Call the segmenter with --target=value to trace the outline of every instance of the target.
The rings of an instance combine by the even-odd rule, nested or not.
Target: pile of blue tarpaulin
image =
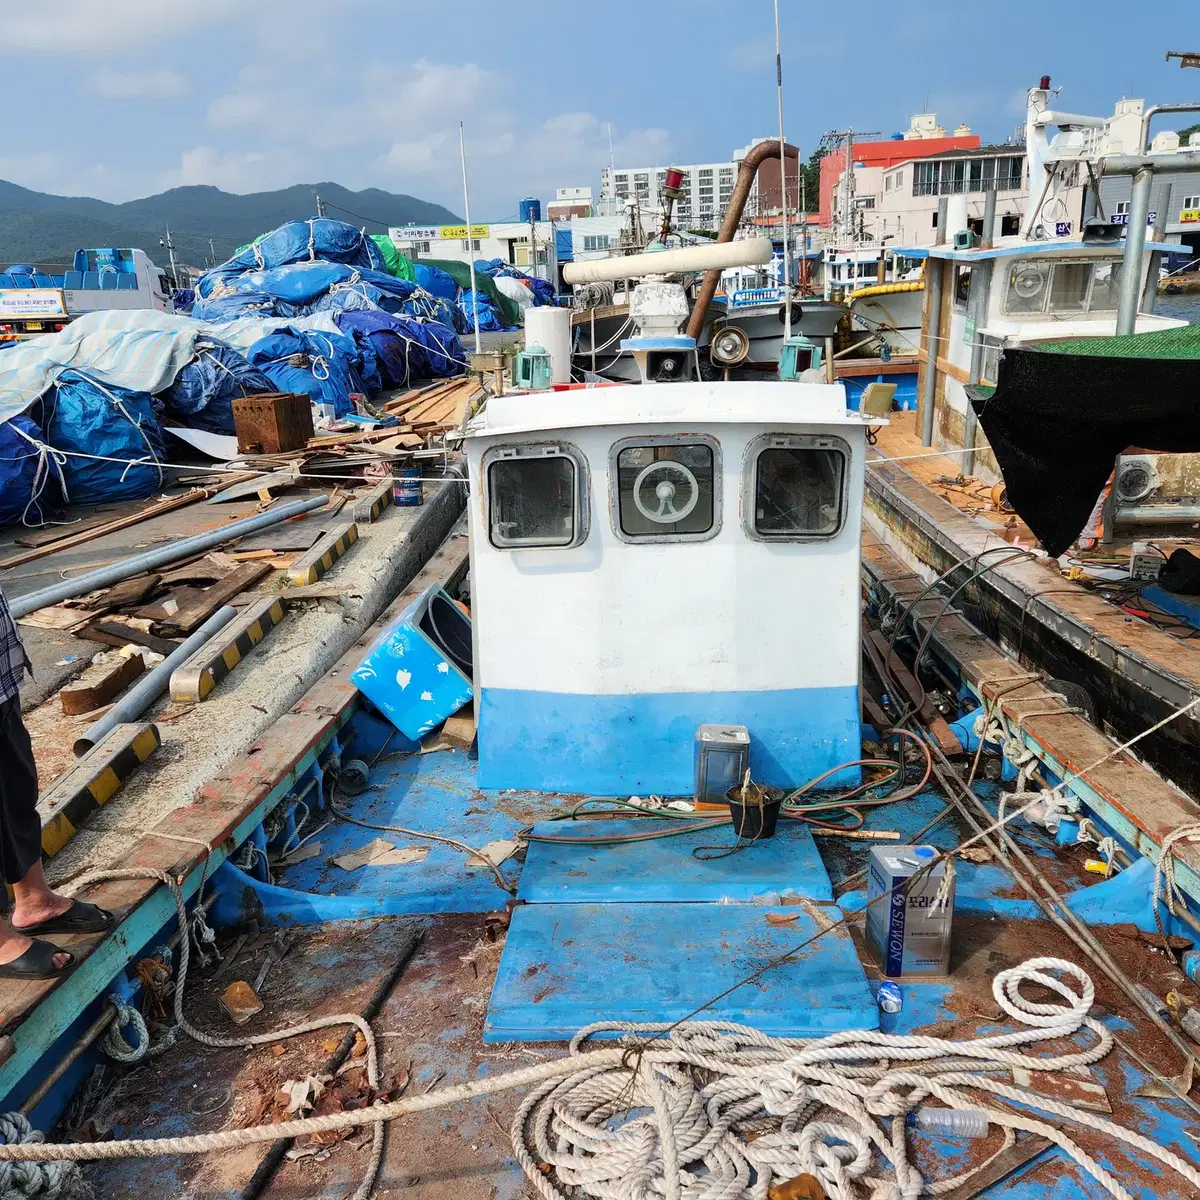
[[[547,281],[527,274],[497,258],[490,260],[476,260],[474,267],[477,272],[482,272],[496,281],[503,279],[515,280],[527,289],[535,306],[553,306],[556,302],[554,287]],[[512,298],[516,299],[516,294],[503,289]]]

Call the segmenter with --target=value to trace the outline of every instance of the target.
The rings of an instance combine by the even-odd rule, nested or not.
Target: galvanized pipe
[[[1175,171],[1200,172],[1200,153],[1179,151],[1149,155],[1133,155],[1127,154],[1113,155],[1101,160],[1104,174],[1131,174],[1142,169],[1153,169],[1160,172]]]
[[[995,228],[998,194],[994,187],[988,189],[985,193],[984,203],[983,226],[981,241],[981,248],[987,250],[993,249],[994,244]]]
[[[35,1089],[21,1105],[18,1111],[28,1117],[70,1069],[110,1027],[118,1016],[118,1010],[110,1004],[105,1004],[103,1012],[84,1032],[63,1057],[40,1082]]]
[[[1129,335],[1135,332],[1142,277],[1142,263],[1153,180],[1153,169],[1148,166],[1137,171],[1134,175],[1119,291],[1116,335]]]
[[[1147,272],[1142,294],[1140,309],[1143,313],[1154,314],[1157,302],[1157,288],[1163,255],[1163,251],[1152,251],[1149,257]],[[1169,212],[1173,198],[1173,184],[1169,181],[1164,181],[1160,190],[1154,225],[1151,234],[1152,243],[1161,243],[1164,236]]]
[[[926,353],[925,372],[922,379],[921,416],[921,444],[926,447],[931,446],[933,440],[936,393],[938,342],[945,265],[943,260],[931,257],[927,259],[925,283],[928,311],[928,323],[924,349]]]
[[[203,625],[142,679],[136,686],[110,708],[104,717],[92,724],[74,743],[73,749],[76,756],[81,757],[96,745],[116,726],[136,719],[168,687],[171,674],[206,643],[210,637],[237,617],[237,610],[230,606],[224,606],[206,621]]]
[[[15,618],[133,577],[222,544],[236,538],[279,523],[290,518],[326,506],[329,497],[321,495],[224,525],[218,529],[174,542],[160,549],[135,556],[10,600],[10,610]]]
[[[765,140],[751,148],[740,164],[738,176],[717,239],[718,244],[732,241],[737,231],[748,196],[762,163],[777,156],[795,159],[798,164],[799,153],[796,147],[785,143],[782,147],[774,140]],[[703,330],[706,314],[716,292],[720,277],[720,270],[708,270],[704,276],[699,293],[694,303],[685,335],[698,340]],[[790,294],[785,302],[791,304]],[[785,178],[781,175],[781,183],[785,183]]]
[[[1200,524],[1200,505],[1176,504],[1157,504],[1153,505],[1124,505],[1115,509],[1115,522],[1119,525],[1152,524],[1179,525],[1189,525]]]
[[[1140,143],[1140,150],[1142,154],[1147,154],[1149,143],[1149,131],[1152,118],[1157,115],[1165,113],[1187,113],[1200,112],[1200,104],[1194,103],[1187,103],[1183,104],[1168,104],[1152,106],[1144,111],[1142,121]]]

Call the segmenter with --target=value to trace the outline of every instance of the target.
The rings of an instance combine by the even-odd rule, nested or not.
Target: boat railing
[[[784,298],[784,289],[779,286],[738,289],[731,294],[728,301],[728,308],[734,309],[763,304],[781,302]]]

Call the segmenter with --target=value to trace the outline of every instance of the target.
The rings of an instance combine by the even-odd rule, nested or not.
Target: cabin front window
[[[489,536],[492,544],[501,549],[572,546],[584,541],[582,466],[576,456],[562,446],[499,447],[490,456],[486,471]]]
[[[1121,263],[1114,260],[1074,260],[1050,262],[1028,261],[1018,262],[1010,267],[1004,305],[1005,311],[1011,315],[1046,314],[1052,316],[1068,316],[1088,312],[1113,311],[1117,308]]]
[[[844,442],[835,438],[810,436],[767,435],[751,445],[748,457],[747,490],[753,501],[747,512],[747,533],[758,541],[794,541],[833,537],[842,529],[845,511],[846,469],[849,453]]]
[[[612,473],[614,484],[614,529],[623,540],[641,542],[703,540],[714,536],[719,528],[719,461],[717,443],[711,439],[694,437],[625,440],[614,447]]]

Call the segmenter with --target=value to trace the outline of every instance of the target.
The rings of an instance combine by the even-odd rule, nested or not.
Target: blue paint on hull
[[[704,723],[745,724],[751,735],[751,769],[755,780],[779,787],[796,787],[843,763],[861,757],[861,726],[857,685],[785,690],[717,693],[688,692],[642,695],[583,695],[515,689],[482,688],[479,697],[479,786],[486,789],[517,789],[604,796],[645,795],[691,796],[694,788],[694,740],[697,726]],[[861,772],[855,767],[830,778],[826,786],[839,788],[858,784]]]

